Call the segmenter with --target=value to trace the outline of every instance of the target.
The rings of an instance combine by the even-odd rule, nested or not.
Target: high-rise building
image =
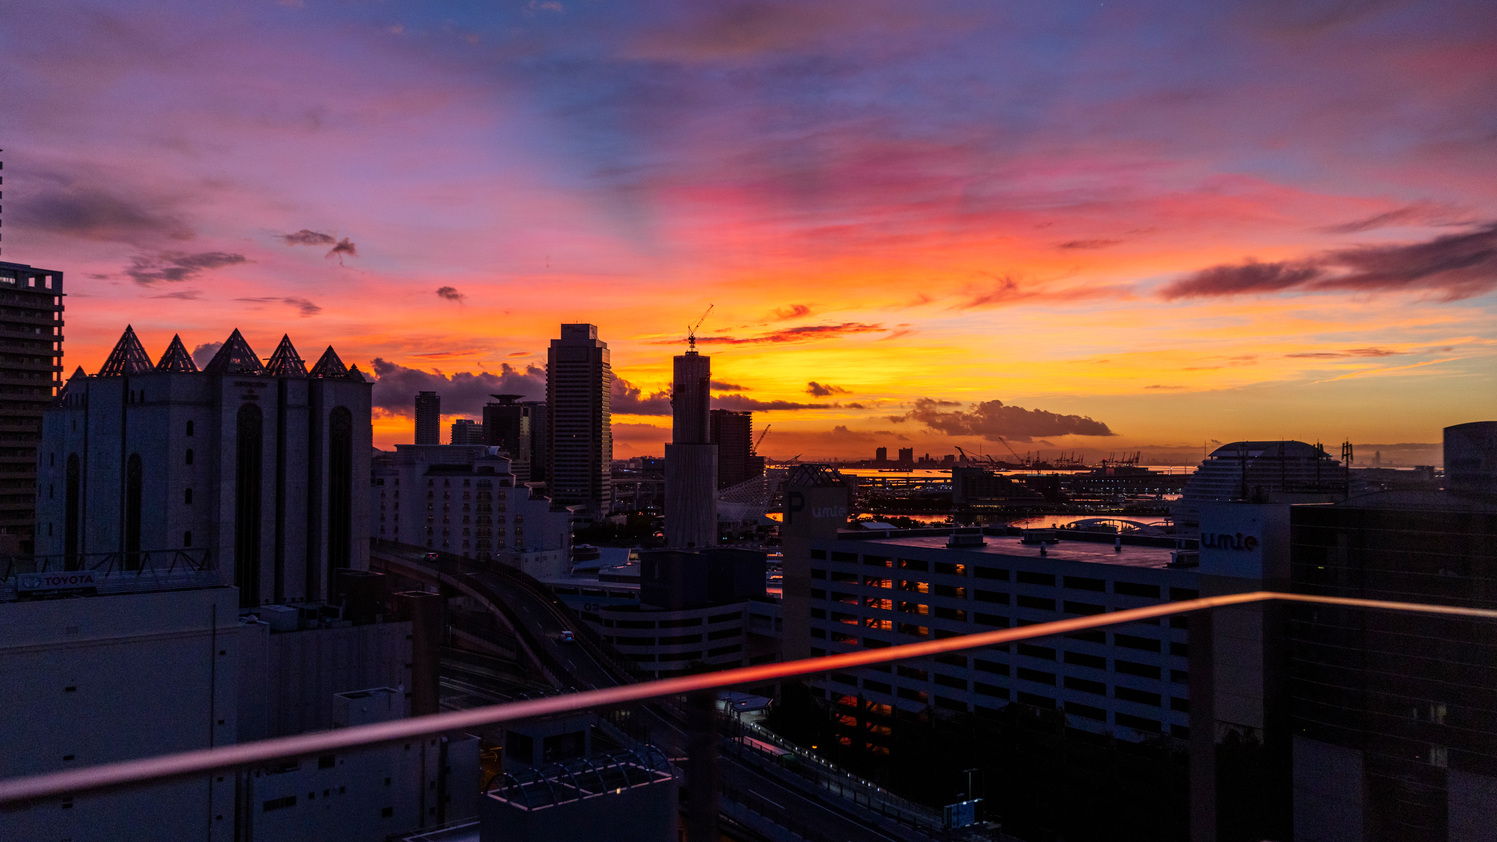
[[[878,447],[875,451],[875,455],[874,459],[875,463],[882,465],[888,463],[888,451],[887,447]]]
[[[718,448],[710,441],[710,358],[699,354],[693,345],[686,353],[675,357],[672,395],[673,417],[673,442],[665,446],[665,539],[668,547],[678,549],[713,547],[717,541],[717,470]]]
[[[450,443],[454,445],[484,445],[484,424],[476,422],[471,419],[455,419],[450,428]]]
[[[339,570],[368,570],[368,481],[372,449],[371,386],[355,366],[346,368],[330,346],[309,372],[287,337],[264,365],[236,329],[201,372],[177,336],[154,366],[132,329],[128,327],[96,376],[76,370],[44,416],[37,483],[37,555],[56,556],[71,570],[91,554],[114,553],[126,569],[140,569],[150,553],[205,549],[227,584],[238,587],[241,606],[328,600]]]
[[[900,467],[908,468],[912,468],[914,464],[914,451],[912,447],[898,448],[898,463]]]
[[[532,474],[531,470],[533,425],[533,409],[531,405],[518,402],[520,394],[494,394],[495,401],[485,405],[483,412],[483,444],[498,447],[511,459],[512,472],[518,482],[530,481]]]
[[[764,460],[755,454],[752,423],[752,412],[715,409],[710,411],[711,441],[718,446],[718,488],[724,489],[763,475]]]
[[[415,397],[415,444],[441,444],[440,426],[441,404],[439,392],[431,391],[421,391]]]
[[[550,420],[547,475],[548,492],[554,503],[565,506],[582,506],[595,518],[607,516],[612,501],[611,466],[613,451],[611,429],[611,391],[613,379],[608,346],[598,338],[597,326],[590,324],[562,324],[560,338],[551,341],[548,353],[547,380],[547,401]]]
[[[0,359],[0,555],[32,552],[36,494],[37,444],[41,438],[41,414],[52,399],[61,381],[63,309],[63,273],[20,264],[0,262]]]
[[[545,482],[548,478],[550,435],[550,411],[546,401],[523,401],[519,404],[529,410],[530,418],[530,441],[529,482]]]

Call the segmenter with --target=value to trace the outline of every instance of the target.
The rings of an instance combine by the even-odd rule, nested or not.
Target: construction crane
[[[697,330],[711,312],[715,305],[709,302],[709,307],[696,322],[688,327],[688,331],[689,353],[695,353],[696,338],[695,334]]]
[[[772,425],[773,424],[767,424],[759,436],[755,441],[751,452],[756,454],[760,445],[767,434]]]

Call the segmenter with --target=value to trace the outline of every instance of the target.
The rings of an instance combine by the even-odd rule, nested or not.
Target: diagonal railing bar
[[[942,639],[658,680],[466,710],[159,756],[107,763],[76,770],[0,780],[0,806],[21,806],[46,799],[167,781],[255,765],[278,759],[307,757],[360,747],[392,743],[440,733],[515,722],[590,709],[614,707],[653,699],[999,645],[1183,613],[1262,602],[1279,601],[1349,606],[1357,608],[1497,619],[1497,610],[1388,601],[1258,591],[1180,601]]]

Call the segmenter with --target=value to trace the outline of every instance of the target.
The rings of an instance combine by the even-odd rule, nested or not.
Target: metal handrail
[[[1181,601],[948,638],[658,680],[487,707],[118,762],[60,772],[0,780],[0,805],[26,804],[57,797],[186,778],[217,771],[247,767],[279,759],[309,757],[325,753],[591,709],[612,707],[648,700],[973,649],[993,647],[1031,639],[1209,609],[1273,601],[1309,603],[1395,611],[1497,619],[1497,610],[1375,600],[1258,591]]]

